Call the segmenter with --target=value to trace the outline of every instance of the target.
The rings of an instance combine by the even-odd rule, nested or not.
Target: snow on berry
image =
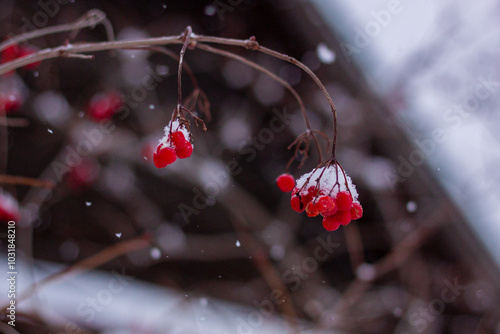
[[[0,189],[0,221],[8,222],[12,220],[17,221],[20,216],[19,211],[19,207],[18,203],[14,197]]]
[[[193,151],[193,146],[190,142],[190,133],[184,124],[182,124],[176,119],[168,123],[168,125],[164,128],[164,136],[160,140],[156,151],[154,154],[154,163],[157,168],[162,168],[174,162],[177,158],[182,159],[190,157]]]
[[[355,186],[350,178],[337,162],[329,161],[320,165],[312,171],[303,175],[297,180],[296,185],[292,190],[291,205],[292,209],[298,212],[303,212],[305,207],[306,214],[311,218],[320,214],[323,216],[323,225],[326,230],[331,231],[335,230],[341,225],[347,225],[351,220],[358,219],[362,216],[363,211],[358,199],[358,194]]]
[[[285,192],[289,192],[292,191],[295,186],[295,180],[292,175],[286,173],[282,173],[276,180],[277,186],[279,187],[281,191]]]

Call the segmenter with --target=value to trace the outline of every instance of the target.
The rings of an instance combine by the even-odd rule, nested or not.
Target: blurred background
[[[363,218],[333,232],[324,231],[319,217],[311,218],[290,209],[290,195],[280,192],[274,183],[294,153],[286,148],[305,128],[296,99],[268,76],[234,60],[197,49],[187,49],[185,60],[210,102],[211,118],[206,132],[192,125],[194,155],[160,170],[153,166],[152,154],[177,101],[177,60],[153,50],[97,51],[94,59],[54,58],[0,77],[0,99],[17,102],[0,120],[0,174],[45,180],[54,186],[12,184],[0,178],[3,198],[15,199],[20,204],[16,232],[18,296],[27,295],[17,303],[15,328],[3,309],[0,331],[9,333],[500,333],[499,162],[499,1],[490,0],[475,4],[464,1],[346,1],[310,0],[123,1],[33,0],[0,2],[0,35],[6,38],[55,25],[73,22],[93,8],[105,12],[118,40],[177,35],[190,25],[196,34],[241,39],[255,36],[259,44],[301,60],[320,77],[338,108],[338,159],[356,185],[364,212]],[[332,114],[323,95],[310,77],[291,64],[244,48],[219,46],[265,67],[292,85],[303,99],[313,127],[332,137]],[[107,41],[109,34],[105,24],[91,29],[47,35],[18,45],[33,51],[68,43]],[[116,113],[96,114],[91,105],[111,96],[122,102]],[[300,170],[296,161],[289,170],[296,178],[312,169],[320,162],[315,151]],[[2,266],[7,274],[7,224],[1,224]],[[183,93],[186,97],[195,87],[187,74],[183,76]],[[5,279],[0,296],[1,305],[9,303]],[[181,45],[165,47],[178,54]]]

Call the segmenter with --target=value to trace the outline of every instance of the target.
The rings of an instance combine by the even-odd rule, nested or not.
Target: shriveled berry
[[[319,212],[317,204],[312,201],[308,203],[306,207],[306,213],[308,217],[313,217],[318,216],[320,212]]]
[[[174,146],[176,150],[180,150],[184,148],[188,142],[187,141],[185,138],[184,134],[180,131],[176,131],[172,133],[170,137],[171,138],[171,142]]]
[[[176,153],[174,149],[170,147],[163,147],[160,145],[157,149],[153,156],[154,163],[157,168],[162,168],[174,162],[177,158],[177,157]]]
[[[354,202],[351,209],[350,208],[351,219],[354,220],[361,218],[363,214],[363,209],[361,205],[359,203],[355,202]]]
[[[294,195],[291,199],[291,206],[293,210],[300,213],[304,211],[305,207],[302,203],[299,197],[300,196]]]
[[[328,231],[332,231],[336,230],[340,227],[340,223],[336,218],[335,216],[326,216],[328,217],[324,217],[322,223],[324,228]]]
[[[276,182],[281,191],[285,192],[289,192],[293,190],[295,186],[295,180],[292,175],[286,173],[282,173],[276,180]]]
[[[182,159],[189,158],[191,155],[193,151],[193,147],[191,143],[187,141],[185,147],[176,151],[177,155],[178,158]]]
[[[337,211],[337,206],[335,200],[329,196],[321,196],[317,201],[317,205],[320,212],[322,214],[329,212],[334,212],[330,214],[332,214]]]
[[[334,214],[330,216],[337,221],[342,225],[346,225],[349,224],[351,220],[351,216],[350,211],[338,211]]]
[[[353,201],[351,194],[347,191],[342,191],[337,194],[336,200],[338,207],[339,211],[346,211],[351,209]]]

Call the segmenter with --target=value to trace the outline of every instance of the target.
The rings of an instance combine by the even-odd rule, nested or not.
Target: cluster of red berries
[[[16,221],[20,218],[19,210],[19,206],[17,201],[8,193],[4,192],[0,188],[0,221],[5,222],[12,221],[10,220]]]
[[[324,176],[331,177],[330,172],[325,175],[320,173],[318,179],[314,179],[315,185],[309,185],[309,180],[313,179],[314,171],[300,178],[296,185],[293,176],[289,174],[282,174],[277,179],[277,184],[280,189],[285,192],[292,192],[291,201],[291,206],[293,210],[300,213],[305,211],[308,217],[314,217],[319,215],[323,216],[323,227],[328,231],[332,231],[337,229],[342,225],[347,225],[353,220],[362,218],[363,210],[359,202],[353,196],[350,189],[355,189],[348,178],[342,188],[338,182],[337,186],[331,186],[331,179],[323,179]],[[354,193],[356,198],[358,193]],[[335,181],[338,178],[334,177]]]
[[[87,106],[87,114],[94,120],[99,121],[107,119],[111,119],[114,114],[122,107],[122,99],[118,92],[109,92],[107,93],[100,93],[95,95],[90,101]]]
[[[13,44],[8,47],[1,52],[0,59],[1,64],[9,62],[15,59],[27,56],[39,50],[34,47],[27,45],[22,45]],[[28,70],[33,70],[37,69],[41,62],[36,62],[23,66]]]
[[[158,168],[162,168],[176,161],[177,158],[182,159],[189,158],[193,151],[193,146],[186,138],[184,131],[178,129],[178,130],[170,133],[171,124],[169,124],[165,129],[166,135],[160,142],[156,150],[153,155],[154,164]]]

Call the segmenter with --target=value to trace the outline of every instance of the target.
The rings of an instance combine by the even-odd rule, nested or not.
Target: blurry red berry
[[[170,147],[162,147],[162,145],[159,145],[155,153],[153,155],[154,163],[157,168],[162,168],[174,162],[177,158],[176,153],[174,149]]]
[[[352,204],[352,208],[350,209],[351,219],[354,220],[361,218],[363,214],[363,210],[361,205],[358,203],[356,202]]]
[[[12,93],[0,94],[0,115],[3,114],[8,114],[17,111],[21,106],[22,102],[20,94],[19,94],[15,92],[10,92]]]
[[[185,147],[176,151],[177,153],[177,157],[181,159],[189,158],[191,155],[193,151],[193,148],[191,143],[187,141]]]
[[[340,227],[340,223],[336,218],[335,216],[326,216],[325,218],[324,216],[322,223],[324,228],[328,231],[332,231],[336,230]]]
[[[282,173],[276,180],[277,185],[280,189],[281,191],[285,192],[289,192],[293,190],[295,186],[295,181],[292,175],[286,173]]]
[[[14,197],[9,194],[4,192],[0,190],[0,221],[3,221],[7,222],[12,220],[17,221],[20,216],[18,203]]]
[[[299,197],[300,196],[294,195],[291,199],[291,206],[293,210],[300,213],[304,211],[305,207],[302,203]]]
[[[313,217],[318,216],[320,212],[319,212],[317,204],[312,201],[308,203],[306,207],[306,213],[308,217]]]
[[[81,161],[81,163],[72,168],[69,172],[67,176],[67,181],[69,186],[74,190],[84,190],[90,186],[96,181],[99,176],[100,170],[100,166],[95,160],[87,158]]]
[[[19,47],[15,44],[13,44],[8,47],[1,52],[0,61],[2,64],[13,60],[19,57],[20,56],[20,52]]]
[[[347,191],[343,191],[338,193],[336,199],[339,211],[346,211],[351,209],[353,201],[351,194]]]
[[[113,93],[99,94],[95,95],[91,100],[87,108],[87,112],[90,117],[98,121],[106,119],[110,119],[114,114],[120,108],[122,104],[121,97],[117,93],[111,92]]]
[[[152,159],[154,155],[156,147],[156,144],[152,142],[147,142],[143,144],[141,151],[141,158],[146,161],[148,161]]]
[[[186,146],[187,142],[187,141],[184,136],[184,134],[180,131],[176,131],[171,134],[171,142],[174,146],[176,150],[180,150],[184,148]]]
[[[30,46],[21,46],[19,52],[19,57],[22,57],[27,56],[37,51],[38,51],[38,49],[34,47]],[[36,70],[42,62],[38,61],[29,64],[25,66],[26,69],[31,70]]]

